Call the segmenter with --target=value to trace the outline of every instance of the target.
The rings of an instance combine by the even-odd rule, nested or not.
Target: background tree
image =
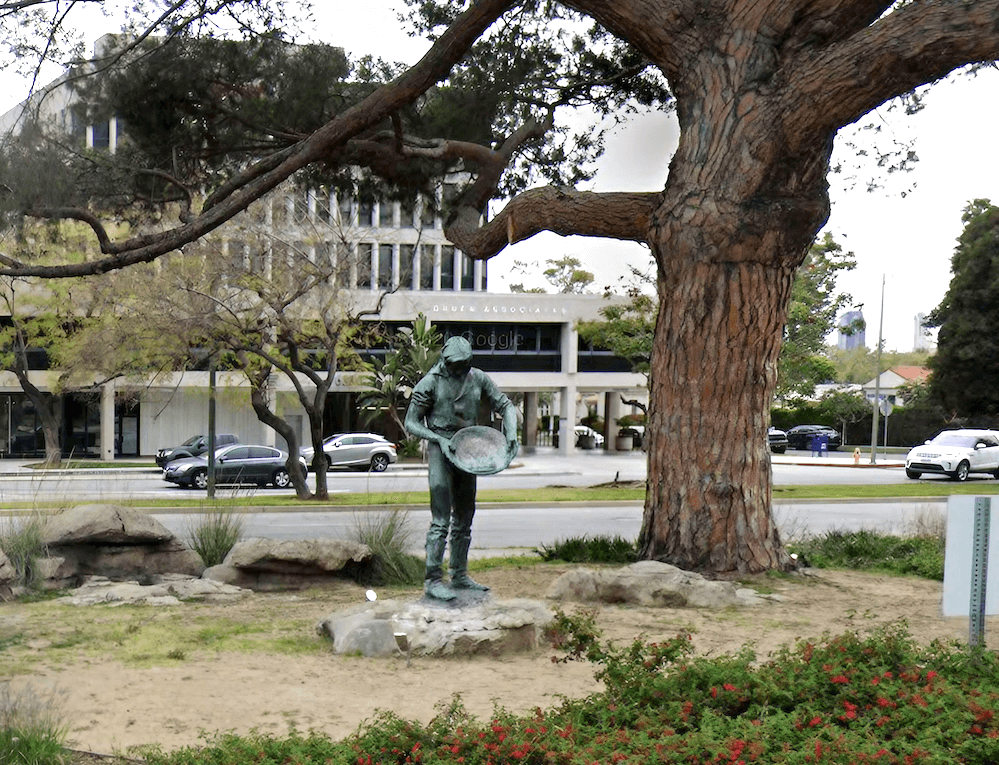
[[[773,523],[766,429],[795,273],[830,214],[827,177],[836,132],[877,107],[966,65],[999,59],[999,0],[943,0],[927,3],[856,0],[776,0],[763,6],[753,0],[722,3],[699,0],[576,0],[570,5],[513,0],[413,1],[409,19],[435,42],[421,61],[339,110],[314,132],[269,130],[285,137],[285,146],[239,169],[180,224],[149,235],[114,238],[90,209],[54,207],[12,189],[24,215],[86,218],[99,238],[104,257],[83,263],[39,265],[7,257],[0,271],[9,275],[70,276],[95,273],[155,259],[200,238],[297,173],[352,162],[397,182],[429,164],[470,169],[471,181],[446,209],[446,235],[472,258],[486,259],[543,230],[648,243],[656,262],[659,311],[652,356],[648,430],[649,488],[639,545],[642,558],[666,560],[685,568],[732,573],[794,567]],[[620,116],[633,104],[676,109],[681,135],[663,187],[644,192],[575,191],[599,145],[588,129],[573,137],[560,122],[568,106],[591,105],[598,116]],[[438,93],[461,100],[482,94],[474,125],[438,120],[436,138],[406,122],[407,114],[436,103]],[[494,197],[511,200],[484,221],[483,211]]]
[[[383,360],[373,360],[371,372],[364,378],[370,389],[359,396],[358,403],[362,410],[362,421],[367,423],[380,416],[388,416],[402,434],[406,433],[404,420],[411,398],[413,387],[427,374],[437,361],[443,345],[443,335],[420,313],[410,328],[402,328],[387,339],[390,347]]]
[[[593,273],[582,268],[581,260],[572,256],[563,256],[562,258],[545,260],[548,267],[542,273],[546,280],[554,287],[556,292],[562,294],[584,294],[595,281],[595,277]],[[510,291],[517,293],[545,293],[546,289],[539,287],[527,288],[521,283],[510,285]],[[537,264],[530,264],[520,261],[515,261],[514,271],[529,273],[538,268]]]
[[[827,231],[822,239],[812,244],[807,255],[795,275],[784,333],[784,342],[780,354],[775,399],[785,405],[813,396],[817,384],[835,380],[836,368],[826,356],[826,339],[837,327],[837,318],[844,308],[852,304],[852,296],[836,292],[836,280],[841,271],[852,269],[857,265],[853,253],[845,253]]]
[[[627,302],[619,304],[613,303],[601,308],[599,312],[603,318],[599,321],[579,322],[577,329],[581,337],[592,345],[612,351],[618,357],[627,360],[633,372],[644,375],[648,381],[656,321],[659,305],[652,292],[655,278],[645,271],[631,266],[629,281],[625,288]],[[647,415],[647,403],[636,400],[626,400],[622,398],[623,402],[637,407]],[[611,297],[613,293],[608,291],[604,297]]]
[[[848,425],[858,422],[871,415],[872,406],[862,393],[845,391],[830,391],[823,396],[820,402],[821,411],[839,424],[843,442],[847,443],[846,429]]]
[[[999,278],[999,209],[986,199],[979,199],[970,203],[963,213],[964,230],[960,236],[951,261],[952,278],[944,298],[928,317],[926,325],[939,327],[936,353],[928,360],[932,372],[929,382],[932,397],[952,416],[999,415]]]

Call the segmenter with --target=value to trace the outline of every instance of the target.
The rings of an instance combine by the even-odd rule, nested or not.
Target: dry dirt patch
[[[403,717],[427,722],[437,705],[459,692],[470,712],[487,717],[496,705],[524,712],[595,691],[592,667],[583,663],[553,664],[551,650],[499,658],[434,659],[414,657],[408,667],[405,658],[379,659],[333,655],[314,631],[316,621],[341,606],[364,598],[362,588],[347,584],[308,593],[252,595],[234,603],[189,603],[169,607],[73,608],[50,603],[8,604],[0,608],[0,679],[10,679],[15,687],[60,688],[75,748],[104,753],[124,751],[135,745],[160,744],[165,750],[200,742],[203,732],[257,730],[279,736],[291,729],[321,731],[338,738],[348,734],[380,710],[390,710]],[[730,653],[749,643],[762,658],[781,645],[851,630],[867,630],[904,619],[917,641],[968,639],[968,620],[940,617],[940,583],[852,572],[821,571],[812,576],[760,580],[760,586],[783,596],[783,602],[718,611],[607,606],[596,608],[597,622],[606,638],[627,642],[640,635],[652,641],[690,631],[696,651],[710,655]],[[501,598],[542,598],[550,582],[569,566],[540,564],[489,570],[476,575]],[[999,647],[998,621],[987,626],[990,647]]]

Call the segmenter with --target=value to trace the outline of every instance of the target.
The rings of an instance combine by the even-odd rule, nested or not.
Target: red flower
[[[831,678],[831,683],[844,684],[849,684],[849,680],[846,676],[842,675],[838,675]]]
[[[729,691],[735,691],[737,687],[733,685],[728,683],[724,683],[723,686],[724,690]]]

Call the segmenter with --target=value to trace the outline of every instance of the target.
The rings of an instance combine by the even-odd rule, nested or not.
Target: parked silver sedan
[[[366,469],[372,472],[384,472],[390,464],[397,462],[397,450],[395,445],[380,435],[371,433],[349,433],[331,436],[324,441],[323,450],[326,457],[327,469],[338,468]],[[311,467],[315,451],[312,447],[305,447],[299,453]]]

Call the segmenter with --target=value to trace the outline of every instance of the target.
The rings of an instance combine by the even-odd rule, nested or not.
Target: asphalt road
[[[537,505],[532,507],[479,504],[473,537],[473,554],[484,555],[508,549],[529,549],[577,535],[618,535],[631,539],[638,537],[643,511],[641,502],[622,503]],[[87,474],[53,474],[42,476],[6,463],[0,477],[0,502],[29,499],[40,505],[109,501],[124,497],[159,499],[174,497],[189,499],[205,493],[181,489],[163,481],[158,472],[122,471]],[[831,529],[882,528],[902,529],[920,515],[942,513],[946,506],[944,501],[923,500],[916,502],[888,501],[852,502],[776,500],[773,514],[786,540]],[[534,488],[553,485],[585,486],[617,480],[644,480],[646,473],[644,454],[578,453],[567,458],[550,452],[520,456],[512,469],[479,480],[479,488]],[[837,453],[815,460],[806,452],[777,455],[772,458],[775,485],[903,483],[908,481],[896,456],[879,458],[873,467],[867,454],[856,460],[851,453]],[[359,524],[369,523],[386,512],[382,510],[304,511],[277,509],[248,513],[243,517],[246,535],[279,538],[351,537]],[[382,474],[336,472],[328,474],[332,492],[426,492],[426,470],[420,467],[395,465]],[[184,537],[192,526],[193,517],[181,513],[157,512],[158,519],[174,532]],[[417,507],[407,511],[417,548],[429,521],[429,511]],[[279,493],[276,489],[220,488],[218,496],[238,496],[256,492]]]

